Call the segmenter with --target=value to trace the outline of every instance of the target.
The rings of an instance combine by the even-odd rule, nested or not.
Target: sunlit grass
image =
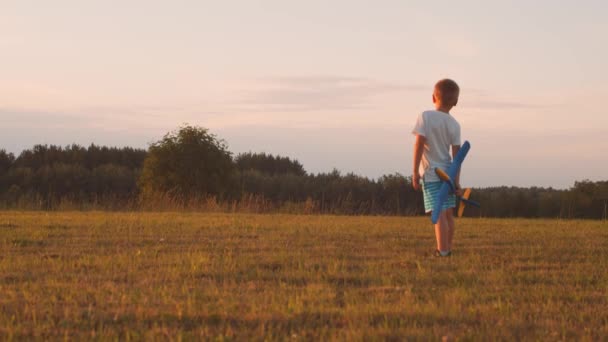
[[[546,340],[601,339],[608,335],[608,224],[597,221],[463,219],[459,221],[453,258],[433,258],[434,236],[428,218],[360,217],[170,213],[87,213],[1,212],[0,223],[0,339],[47,338],[154,338],[285,339],[440,338],[444,336],[468,339]]]

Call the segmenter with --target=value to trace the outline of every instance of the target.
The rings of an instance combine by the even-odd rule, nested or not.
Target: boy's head
[[[435,84],[433,95],[433,101],[437,108],[444,107],[450,108],[455,106],[458,102],[459,94],[459,88],[458,84],[454,81],[450,79],[442,79]]]

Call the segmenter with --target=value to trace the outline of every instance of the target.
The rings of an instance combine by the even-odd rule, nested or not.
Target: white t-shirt
[[[425,182],[441,181],[434,171],[437,166],[447,171],[452,161],[450,151],[450,147],[454,145],[458,147],[461,143],[461,131],[459,123],[450,115],[446,113],[434,110],[422,112],[418,117],[415,126],[412,132],[414,135],[418,134],[426,137],[426,143],[424,147],[423,154],[419,171]]]

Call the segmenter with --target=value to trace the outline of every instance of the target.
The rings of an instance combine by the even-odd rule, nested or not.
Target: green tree
[[[252,170],[258,171],[265,174],[273,175],[293,174],[299,176],[303,176],[307,174],[300,162],[294,159],[288,157],[274,156],[272,154],[260,153],[253,153],[249,152],[240,154],[235,158],[235,163],[240,172]]]
[[[7,153],[4,149],[0,149],[0,174],[4,173],[11,167],[14,162],[15,158],[13,154],[11,153]]]
[[[156,193],[168,193],[174,196],[187,197],[206,194],[221,195],[227,192],[232,185],[234,167],[231,155],[225,142],[219,139],[204,128],[189,125],[185,125],[179,129],[165,135],[161,140],[151,144],[148,154],[145,160],[139,184],[143,195],[145,196]]]

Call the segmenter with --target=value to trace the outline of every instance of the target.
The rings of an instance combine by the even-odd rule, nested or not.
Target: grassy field
[[[459,219],[452,258],[433,258],[434,234],[428,218],[352,217],[180,213],[90,213],[0,212],[0,339],[147,339],[284,340],[436,339],[447,338],[471,340],[604,340],[608,335],[608,223],[592,221]]]

